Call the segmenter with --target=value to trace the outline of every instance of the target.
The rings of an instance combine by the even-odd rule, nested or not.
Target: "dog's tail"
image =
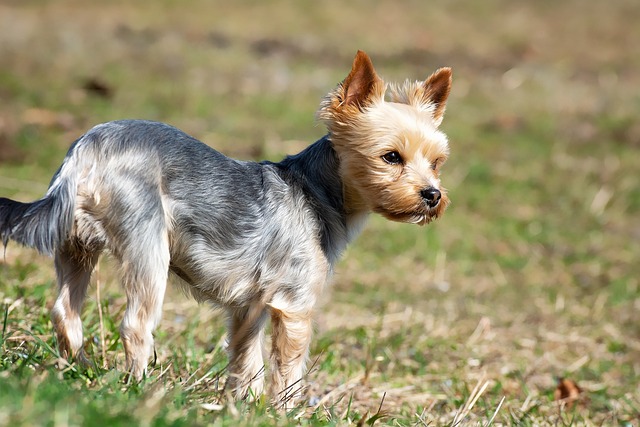
[[[9,239],[24,245],[36,249],[41,253],[48,255],[52,255],[68,237],[73,225],[76,199],[77,174],[73,165],[72,147],[63,164],[53,178],[46,194],[42,199],[29,203],[25,203],[5,198],[0,198],[0,238],[4,246],[7,246]]]

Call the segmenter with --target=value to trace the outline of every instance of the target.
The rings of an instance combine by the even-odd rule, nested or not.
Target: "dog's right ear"
[[[379,95],[379,89],[384,87],[382,79],[378,76],[368,55],[364,52],[359,50],[354,59],[351,72],[342,83],[342,95],[341,106],[352,105],[356,106],[360,109],[368,103],[374,95]]]
[[[322,101],[316,117],[325,123],[330,133],[337,135],[352,127],[350,123],[362,114],[365,108],[375,102],[384,102],[385,90],[385,83],[376,73],[370,58],[365,52],[358,51],[354,60],[351,71],[347,77],[332,91]]]

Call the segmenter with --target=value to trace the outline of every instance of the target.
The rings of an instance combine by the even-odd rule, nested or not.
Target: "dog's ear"
[[[423,84],[424,96],[424,101],[434,106],[433,115],[433,119],[436,127],[441,124],[446,107],[446,102],[450,93],[452,82],[452,72],[451,68],[445,67],[439,69],[429,76]]]
[[[384,82],[378,76],[368,55],[364,52],[359,50],[354,59],[351,72],[342,83],[342,105],[354,105],[359,108],[366,105],[374,93],[376,88]]]

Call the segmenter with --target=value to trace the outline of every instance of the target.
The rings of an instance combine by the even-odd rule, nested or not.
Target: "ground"
[[[639,125],[640,10],[634,0],[549,2],[471,1],[241,2],[174,1],[100,2],[27,0],[0,4],[0,195],[26,201],[41,197],[71,142],[94,124],[118,118],[143,118],[169,122],[233,157],[275,160],[323,136],[324,128],[313,120],[320,98],[347,74],[358,48],[370,54],[380,75],[387,80],[423,79],[441,65],[454,68],[454,85],[442,129],[450,136],[451,156],[441,174],[453,202],[444,217],[424,228],[388,222],[375,216],[337,268],[335,280],[316,315],[316,332],[305,400],[289,414],[276,413],[264,402],[229,404],[220,399],[225,376],[224,323],[220,314],[169,289],[157,337],[155,366],[142,384],[127,384],[119,371],[124,358],[117,330],[124,302],[115,264],[106,258],[97,270],[84,316],[87,350],[97,365],[88,370],[58,361],[48,313],[56,291],[51,260],[11,243],[5,250],[0,273],[0,425],[373,425],[637,425],[640,421],[640,230]],[[582,390],[575,402],[557,402],[554,395],[561,376]]]

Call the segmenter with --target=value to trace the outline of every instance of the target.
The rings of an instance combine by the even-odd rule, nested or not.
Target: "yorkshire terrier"
[[[107,249],[122,265],[122,283],[128,302],[120,330],[126,356],[126,370],[135,378],[142,378],[153,351],[153,330],[159,323],[169,272],[199,301],[209,301],[225,310],[228,317],[229,378],[226,385],[238,399],[263,393],[263,347],[265,324],[270,317],[272,328],[272,347],[268,364],[270,371],[269,394],[276,403],[290,397],[303,375],[312,333],[312,311],[346,245],[357,236],[370,212],[379,213],[390,220],[423,225],[442,215],[449,201],[438,174],[449,153],[447,137],[439,130],[451,86],[451,68],[441,68],[424,81],[387,86],[377,74],[369,57],[359,50],[347,78],[323,99],[317,116],[329,129],[327,134],[301,152],[276,163],[266,161],[257,163],[231,159],[175,128],[161,123],[134,120],[116,121],[95,126],[72,145],[43,198],[29,204],[0,198],[0,236],[5,247],[10,239],[54,257],[59,293],[51,313],[61,357],[84,359],[81,313],[92,271],[101,253]]]

